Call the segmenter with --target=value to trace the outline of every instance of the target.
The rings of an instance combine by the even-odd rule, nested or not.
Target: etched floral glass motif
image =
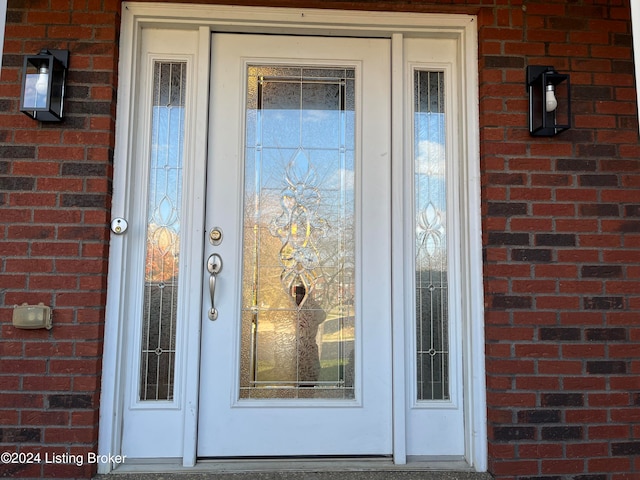
[[[417,400],[446,400],[450,398],[449,386],[448,283],[447,279],[446,202],[445,162],[446,158],[445,139],[445,109],[444,72],[416,70],[414,74],[414,168],[416,255],[416,294]]]
[[[150,150],[149,190],[147,204],[147,229],[140,381],[139,392],[140,400],[172,400],[174,392],[175,347],[179,269],[180,233],[184,139],[186,64],[181,62],[155,62],[154,67],[152,118]]]
[[[264,65],[247,67],[244,225],[240,398],[280,399],[287,398],[354,398],[354,349],[355,243],[354,148],[355,142],[354,69],[336,68]]]

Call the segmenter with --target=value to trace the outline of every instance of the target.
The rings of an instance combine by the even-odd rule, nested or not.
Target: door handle
[[[215,307],[215,291],[217,275],[221,271],[222,267],[222,259],[218,254],[214,253],[209,256],[207,263],[207,269],[210,274],[209,281],[209,288],[211,300],[211,307],[208,312],[208,318],[213,321],[217,319],[218,315],[218,311]]]

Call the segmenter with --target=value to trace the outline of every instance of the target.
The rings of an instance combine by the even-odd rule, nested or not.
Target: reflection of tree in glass
[[[316,339],[319,325],[325,320],[326,314],[315,301],[312,296],[307,296],[304,286],[300,285],[294,287],[295,297],[295,301],[299,308],[297,315],[298,349],[298,382],[314,382],[318,380],[321,366],[320,364],[319,351]]]
[[[174,366],[176,322],[177,289],[180,243],[177,231],[150,222],[147,232],[143,313],[142,351],[140,385],[140,395],[142,400],[156,400],[169,399],[173,397]]]
[[[165,227],[160,227],[155,224],[149,224],[147,236],[147,247],[145,270],[145,280],[148,282],[171,282],[173,278],[178,276],[179,264],[178,259],[180,247],[179,235],[172,229]]]

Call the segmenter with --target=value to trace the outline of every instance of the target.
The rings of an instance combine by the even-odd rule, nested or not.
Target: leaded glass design
[[[447,242],[445,162],[446,158],[445,139],[445,105],[444,72],[415,70],[414,75],[414,162],[416,269],[417,400],[445,400],[450,398],[449,385],[449,322],[448,313]]]
[[[151,141],[148,200],[147,205],[147,229],[142,332],[141,365],[139,390],[140,400],[172,400],[174,392],[175,349],[179,270],[180,234],[184,137],[186,64],[182,62],[154,62],[154,67]]]
[[[354,148],[355,142],[354,69],[271,65],[247,67],[248,88],[246,119],[243,279],[240,398],[280,399],[285,398],[354,398],[355,283],[355,243]]]

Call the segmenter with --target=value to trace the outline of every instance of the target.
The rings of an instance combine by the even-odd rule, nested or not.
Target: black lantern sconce
[[[571,127],[570,92],[570,84],[569,75],[556,72],[553,66],[527,66],[527,89],[529,96],[529,131],[532,136],[553,136]]]
[[[20,111],[36,120],[46,122],[54,122],[61,121],[63,117],[63,107],[65,91],[66,75],[68,66],[69,50],[52,50],[42,49],[39,54],[26,56],[24,60]]]

